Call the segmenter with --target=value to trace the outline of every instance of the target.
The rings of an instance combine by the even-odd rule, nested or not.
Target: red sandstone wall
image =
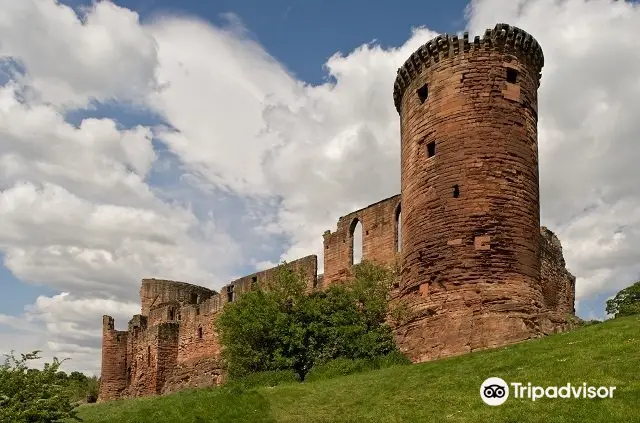
[[[99,395],[98,401],[105,401],[120,398],[127,388],[127,352],[128,332],[124,331],[116,331],[113,318],[105,315],[103,318],[102,361]]]
[[[521,30],[504,31],[497,29],[471,42],[440,36],[416,51],[399,71],[394,96],[401,120],[401,167],[403,256],[401,298],[411,304],[413,319],[398,331],[399,343],[414,361],[420,361],[513,342],[532,336],[534,332],[530,319],[537,315],[542,305],[539,259],[539,198],[537,142],[537,91],[543,54],[535,40]],[[509,84],[507,77],[509,68],[517,70],[517,81]],[[422,103],[418,90],[427,84],[428,97]],[[428,145],[435,141],[435,154],[430,158]]]
[[[563,314],[575,315],[575,277],[565,268],[565,261],[563,257],[561,243],[555,234],[545,227],[540,228],[541,240],[541,281],[544,305],[546,309]]]
[[[158,352],[157,349],[157,326],[153,326],[148,328],[141,328],[136,331],[134,327],[130,329],[132,336],[130,336],[129,351],[130,363],[128,369],[128,375],[129,385],[127,391],[127,396],[136,396],[154,394],[156,383],[156,368]]]
[[[187,388],[205,387],[214,386],[222,383],[223,377],[223,373],[221,369],[221,363],[217,357],[210,357],[178,364],[172,373],[167,379],[162,390],[162,394],[175,392],[182,389]]]
[[[150,279],[143,280],[141,291],[142,314],[133,316],[128,325],[128,331],[115,331],[113,319],[106,315],[103,320],[102,378],[99,397],[101,401],[127,397],[134,397],[169,392],[185,387],[204,386],[218,383],[222,375],[219,358],[220,344],[212,322],[228,301],[227,287],[232,287],[232,300],[237,300],[238,296],[249,290],[254,283],[261,284],[272,278],[278,266],[236,280],[224,287],[221,294],[205,288],[181,282]],[[288,263],[294,270],[301,272],[311,291],[317,284],[317,256],[308,256]]]
[[[170,302],[189,303],[194,303],[198,301],[202,301],[216,294],[215,291],[199,286],[181,282],[155,279],[143,279],[140,291],[142,310],[141,314],[147,316],[151,308],[155,306]]]
[[[157,326],[157,356],[156,365],[157,367],[155,380],[154,393],[161,393],[166,380],[172,375],[177,363],[179,332],[179,324],[176,322],[163,323]]]
[[[180,309],[183,303],[176,301],[171,301],[160,304],[162,305],[153,305],[148,311],[148,325],[151,326],[156,325],[160,323],[178,321],[180,317]]]
[[[180,323],[179,338],[177,354],[177,363],[182,364],[189,361],[210,357],[218,357],[220,352],[220,346],[217,335],[214,330],[214,318],[217,313],[212,311],[208,306],[208,301],[200,306],[189,305],[182,308],[182,319]]]
[[[388,265],[395,263],[397,253],[396,249],[397,237],[397,218],[400,207],[400,195],[395,195],[342,217],[338,220],[336,232],[325,231],[324,236],[324,271],[322,283],[326,286],[349,277],[351,272],[353,257],[353,232],[356,222],[361,222],[363,239],[362,259]]]

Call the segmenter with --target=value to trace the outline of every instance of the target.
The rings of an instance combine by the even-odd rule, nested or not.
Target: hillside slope
[[[640,316],[633,316],[581,328],[572,332],[501,348],[417,365],[401,366],[315,382],[287,384],[269,388],[265,387],[241,392],[218,388],[189,391],[162,397],[146,398],[83,406],[80,415],[86,423],[111,422],[153,423],[160,422],[193,423],[216,422],[289,422],[294,423],[337,422],[492,422],[640,422]],[[506,381],[543,386],[584,385],[617,386],[612,399],[539,399],[535,401],[510,397],[503,405],[491,407],[483,403],[479,394],[481,382],[491,376],[500,377]]]

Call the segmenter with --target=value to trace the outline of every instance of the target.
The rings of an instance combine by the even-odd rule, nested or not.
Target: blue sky
[[[184,1],[160,0],[125,0],[115,2],[138,12],[144,22],[160,14],[186,14],[193,15],[217,25],[226,24],[225,14],[230,13],[236,14],[265,49],[301,79],[310,83],[320,83],[326,76],[322,66],[327,59],[337,51],[348,52],[364,43],[375,40],[384,46],[398,46],[407,39],[411,27],[424,26],[439,32],[455,32],[465,29],[464,9],[468,2],[459,0],[443,2],[409,0],[397,6],[390,2],[374,2],[363,0],[335,1],[303,0],[277,0],[266,2],[248,0]],[[63,2],[79,8],[92,2],[72,0]]]
[[[190,1],[179,2],[166,0],[116,1],[117,4],[138,12],[143,22],[163,14],[196,16],[217,25],[227,25],[226,14],[233,13],[243,21],[253,37],[273,56],[285,65],[287,69],[300,79],[312,84],[319,84],[328,77],[323,65],[329,57],[337,52],[348,52],[361,45],[374,40],[384,46],[399,46],[408,36],[412,27],[425,26],[440,32],[456,32],[464,29],[464,9],[466,1],[433,2],[415,1],[406,2],[400,7],[392,7],[390,3],[362,1],[275,1],[271,2],[245,1],[218,1],[212,2]],[[83,119],[89,117],[107,117],[115,119],[123,127],[131,127],[139,124],[154,125],[163,122],[162,118],[144,111],[123,104],[93,104],[92,110],[73,110],[68,113],[68,121],[77,124]],[[0,265],[0,284],[7,287],[13,295],[0,297],[0,311],[12,315],[20,315],[25,305],[30,304],[40,295],[51,295],[53,290],[20,282],[8,269]],[[152,186],[171,185],[172,175],[151,175],[149,179]],[[92,1],[60,1],[79,11],[91,5]],[[158,152],[168,154],[161,144],[157,143]],[[247,266],[238,271],[252,272],[252,268]],[[270,258],[276,260],[281,251]]]
[[[11,18],[0,22],[0,123],[0,281],[0,347],[10,341],[19,349],[34,347],[72,356],[79,370],[95,371],[100,339],[100,314],[113,314],[120,329],[135,311],[139,281],[142,276],[186,280],[216,288],[237,277],[279,262],[317,253],[322,263],[322,232],[334,229],[338,217],[399,192],[399,121],[391,97],[396,68],[419,46],[437,34],[467,31],[476,36],[499,22],[508,22],[531,32],[541,44],[546,58],[539,95],[539,131],[541,222],[559,235],[569,270],[577,276],[578,315],[585,318],[604,318],[604,301],[640,277],[640,192],[636,162],[640,158],[638,109],[640,57],[635,41],[640,21],[638,2],[610,2],[606,0],[476,0],[467,11],[468,1],[429,2],[311,1],[190,1],[118,0],[94,5],[90,1],[0,0],[0,8]],[[602,28],[609,28],[610,36],[602,37]]]

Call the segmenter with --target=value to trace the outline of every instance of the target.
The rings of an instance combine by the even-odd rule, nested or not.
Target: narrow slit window
[[[203,331],[202,327],[199,327],[198,330],[198,339],[203,339]]]
[[[421,104],[425,102],[428,97],[428,86],[429,85],[425,84],[419,88],[418,89],[416,92],[419,98]]]
[[[148,346],[147,351],[147,365],[150,366],[151,364],[151,348],[152,347]]]
[[[517,81],[518,71],[515,69],[511,68],[507,68],[507,73],[506,78],[507,76],[507,82],[512,83],[516,83]]]
[[[198,306],[196,309],[196,315],[200,315],[200,309]]]
[[[427,143],[427,154],[428,158],[430,158],[434,156],[436,151],[436,146],[435,141],[434,141]]]
[[[458,198],[460,194],[459,188],[459,184],[458,186],[457,184],[453,186],[453,196],[454,198]]]

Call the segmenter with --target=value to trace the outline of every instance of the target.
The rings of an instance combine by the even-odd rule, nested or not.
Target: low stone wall
[[[222,369],[221,362],[218,358],[212,357],[199,360],[195,360],[180,364],[173,369],[172,373],[168,376],[162,389],[162,394],[167,394],[187,388],[199,388],[219,385],[223,380],[224,373]]]

